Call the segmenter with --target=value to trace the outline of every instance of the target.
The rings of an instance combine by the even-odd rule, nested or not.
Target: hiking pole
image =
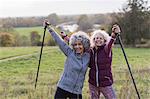
[[[43,24],[45,24],[43,37],[41,49],[40,54],[38,67],[37,72],[35,84],[35,88],[36,90],[37,80],[38,82],[38,77],[40,65],[42,53],[44,42],[45,35],[46,29],[48,24],[46,22]]]
[[[127,59],[127,57],[124,50],[122,41],[120,36],[120,32],[119,34],[118,32],[117,37],[119,41],[119,43],[121,47],[123,54],[127,64],[131,78],[132,78],[132,81],[134,85],[136,92],[138,96],[138,99],[140,99],[140,96],[136,86],[136,84],[132,74],[131,69],[129,63]]]

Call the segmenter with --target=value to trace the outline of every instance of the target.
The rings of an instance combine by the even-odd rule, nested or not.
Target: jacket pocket
[[[104,79],[112,83],[112,81],[110,77],[108,76],[104,76]]]

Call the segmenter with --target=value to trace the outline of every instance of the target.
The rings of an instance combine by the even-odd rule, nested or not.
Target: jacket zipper
[[[73,90],[74,92],[74,88],[75,88],[79,78],[79,76],[83,68],[83,61],[81,57],[82,67],[79,72],[76,82],[74,86]]]
[[[96,71],[96,84],[98,88],[99,86],[99,82],[98,77],[99,79],[98,74],[99,74],[97,62],[97,51],[95,55],[95,59]]]

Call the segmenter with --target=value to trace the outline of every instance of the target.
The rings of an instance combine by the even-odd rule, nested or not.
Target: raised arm
[[[53,38],[60,48],[65,55],[68,56],[72,51],[72,49],[67,45],[69,44],[66,44],[56,32],[50,25],[49,27],[46,23],[47,27],[47,29],[48,29],[50,34],[51,34]]]
[[[116,39],[117,34],[121,32],[119,25],[115,25],[117,24],[113,25],[112,30],[111,38],[107,46],[106,47],[108,48],[105,48],[109,51],[107,52],[110,53],[112,46],[114,43]]]

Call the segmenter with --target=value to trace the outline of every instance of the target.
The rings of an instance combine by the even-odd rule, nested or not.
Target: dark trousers
[[[64,90],[58,87],[57,88],[54,99],[82,99],[82,95],[80,94],[74,94]]]

